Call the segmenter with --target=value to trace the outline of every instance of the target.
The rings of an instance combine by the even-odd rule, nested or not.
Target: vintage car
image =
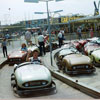
[[[55,34],[51,34],[51,41],[53,42],[57,40],[57,38]],[[47,43],[45,42],[49,42],[49,35],[47,34],[44,38],[44,42]]]
[[[8,59],[6,60],[8,60],[8,64],[11,65],[15,64],[19,64],[25,61],[26,60],[27,52],[25,51],[17,50],[12,52],[8,55]]]
[[[37,64],[35,64],[31,62],[27,62],[17,65],[16,63],[14,66],[14,71],[11,75],[11,85],[13,89],[14,93],[18,94],[20,96],[25,96],[30,95],[41,92],[48,92],[56,90],[56,84],[53,82],[50,71],[43,65]]]
[[[54,50],[58,48],[58,44],[54,42],[51,43],[52,47],[52,50]],[[50,44],[46,44],[45,46],[45,50],[46,52],[50,52]]]
[[[99,39],[99,37],[95,37],[87,39],[88,42],[93,41],[95,41]]]
[[[85,40],[79,40],[79,44],[80,43],[82,47],[89,41]]]
[[[100,48],[99,48],[92,50],[89,54],[89,56],[92,60],[93,64],[98,67],[100,67]]]
[[[28,49],[29,50],[34,51],[35,50],[39,50],[38,46],[36,45],[31,45],[33,46],[29,46]]]
[[[57,64],[59,67],[59,69],[68,74],[81,74],[84,73],[82,74],[87,73],[91,73],[95,71],[95,68],[93,67],[91,59],[87,56],[83,55],[77,51],[77,49],[71,46],[72,47],[66,48],[64,48],[60,50],[56,53],[56,58],[55,56]]]
[[[73,41],[72,43],[76,48],[77,50],[81,51],[83,50],[81,50],[82,46],[79,42],[80,41]]]
[[[100,48],[100,44],[95,41],[93,41],[86,43],[84,46],[84,53],[87,55],[89,55],[91,51],[96,50],[94,49]]]

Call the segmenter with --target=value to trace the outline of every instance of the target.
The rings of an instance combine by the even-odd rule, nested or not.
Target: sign
[[[31,2],[35,3],[38,3],[39,0],[24,0],[24,2],[28,2],[33,3]]]
[[[61,17],[61,23],[67,23],[68,21],[75,20],[80,18],[80,16],[75,17],[75,16],[70,17],[66,16],[68,17]]]
[[[68,22],[68,17],[61,17],[61,23],[65,23]]]

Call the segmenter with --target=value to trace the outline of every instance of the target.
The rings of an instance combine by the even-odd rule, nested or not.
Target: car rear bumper
[[[90,69],[84,70],[78,70],[74,71],[76,70],[72,71],[67,71],[66,73],[70,75],[73,74],[71,75],[79,74],[83,74],[87,73],[86,74],[92,73],[97,70],[94,68]]]

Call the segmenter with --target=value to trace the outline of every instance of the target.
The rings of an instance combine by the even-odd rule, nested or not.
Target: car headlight
[[[42,82],[42,85],[46,85],[46,82]]]
[[[88,68],[88,65],[86,65],[86,68]]]
[[[77,67],[73,67],[74,71],[76,68]]]
[[[12,59],[9,60],[12,61]]]
[[[28,87],[30,85],[27,83],[25,83],[25,87]]]
[[[21,59],[18,60],[21,61]]]

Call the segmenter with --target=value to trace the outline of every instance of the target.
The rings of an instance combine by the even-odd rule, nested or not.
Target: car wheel
[[[15,80],[15,75],[13,74],[11,74],[11,80]]]
[[[16,94],[17,92],[17,87],[16,89],[17,84],[16,86],[16,81],[15,80],[11,80],[11,85],[13,88],[13,90]]]

